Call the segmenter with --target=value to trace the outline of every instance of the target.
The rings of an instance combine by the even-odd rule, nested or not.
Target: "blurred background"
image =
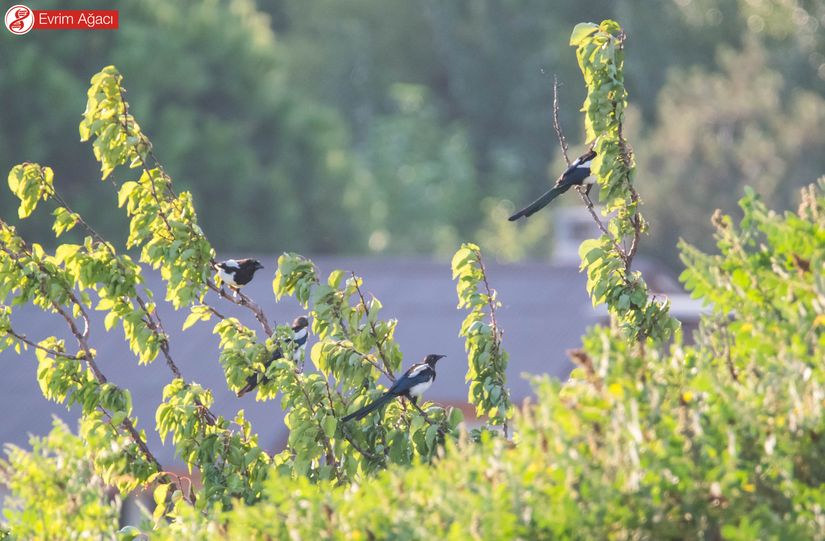
[[[576,247],[593,225],[574,194],[518,225],[506,221],[508,215],[543,192],[562,170],[564,164],[551,123],[554,74],[560,82],[560,119],[574,155],[583,149],[581,105],[586,94],[569,37],[575,23],[616,18],[628,33],[626,75],[631,104],[625,132],[636,152],[638,186],[651,227],[638,260],[654,289],[677,299],[678,239],[712,250],[710,217],[716,207],[734,214],[745,185],[753,186],[774,209],[795,206],[799,188],[825,172],[825,2],[813,0],[623,0],[568,1],[526,0],[426,0],[399,2],[380,0],[125,0],[116,2],[31,0],[32,9],[117,8],[120,12],[119,31],[35,31],[21,37],[0,31],[0,169],[28,160],[52,166],[62,194],[94,227],[122,245],[127,225],[113,188],[102,183],[89,145],[79,143],[78,128],[90,76],[111,63],[124,74],[131,109],[178,187],[192,191],[203,229],[222,257],[255,254],[268,268],[250,291],[282,324],[300,313],[297,306],[273,303],[269,282],[277,254],[287,250],[320,257],[322,270],[355,269],[386,307],[386,316],[400,317],[399,338],[408,365],[430,352],[448,353],[454,364],[442,363],[446,374],[433,389],[433,398],[459,406],[465,403],[463,347],[447,259],[464,240],[479,243],[489,261],[492,281],[505,303],[501,316],[516,400],[530,394],[521,372],[565,374],[570,368],[563,350],[577,346],[585,328],[606,316],[590,306],[577,265]],[[25,442],[25,431],[42,433],[49,429],[48,405],[37,390],[33,354],[0,356],[5,375],[0,390],[2,410],[29,412],[8,417],[0,429],[0,441]],[[185,374],[214,388],[219,412],[230,416],[242,405],[258,428],[272,425],[277,403],[238,402],[224,385],[208,325],[172,338]],[[148,428],[168,375],[161,366],[137,367],[117,332],[98,331],[96,345],[108,376],[136,391],[136,409]],[[48,245],[55,240],[48,211],[17,224],[15,197],[2,190],[0,217],[18,226],[25,237]],[[16,313],[20,327],[37,339],[55,332],[59,323],[27,307]],[[673,308],[686,325],[695,320],[700,308],[680,301]],[[277,449],[285,429],[279,423],[261,442]],[[154,291],[163,289],[156,276],[148,274]],[[80,227],[60,240],[78,241]],[[133,179],[134,171],[122,170],[117,180]],[[183,315],[166,314],[176,328]]]
[[[21,37],[0,33],[0,170],[26,160],[52,165],[65,196],[106,233],[125,238],[125,220],[113,205],[100,205],[99,171],[88,145],[80,144],[77,128],[91,74],[112,63],[123,72],[132,109],[179,188],[193,191],[202,226],[218,250],[320,254],[450,255],[461,241],[474,241],[503,261],[550,258],[553,251],[552,209],[514,227],[505,218],[515,207],[528,203],[556,178],[563,164],[551,123],[553,74],[560,80],[561,121],[574,153],[582,150],[584,87],[568,37],[575,22],[616,18],[628,32],[626,76],[632,106],[626,129],[639,165],[637,180],[652,228],[641,248],[675,272],[680,268],[675,244],[679,236],[706,249],[711,246],[709,219],[715,207],[732,212],[745,184],[751,185],[777,209],[794,204],[798,188],[825,172],[825,1],[805,0],[623,0],[548,2],[544,0],[473,0],[393,2],[366,0],[51,1],[30,1],[32,9],[114,7],[121,11],[119,31],[36,31]],[[23,232],[49,240],[48,219],[24,224]],[[0,214],[13,220],[15,200],[0,197]],[[580,204],[575,195],[560,204]]]

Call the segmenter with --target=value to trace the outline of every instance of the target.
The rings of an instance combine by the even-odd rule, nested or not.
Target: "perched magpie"
[[[569,190],[571,186],[576,186],[586,184],[587,188],[586,193],[589,195],[590,190],[595,180],[591,175],[591,170],[590,166],[592,161],[597,155],[591,144],[590,149],[584,154],[571,163],[558,179],[553,188],[548,191],[528,206],[509,217],[509,221],[515,221],[522,217],[528,217],[549,204],[553,199]]]
[[[241,259],[239,260],[229,259],[224,261],[215,263],[215,267],[221,280],[236,291],[251,281],[256,271],[264,268],[262,264],[257,260],[253,259]]]
[[[295,345],[295,349],[293,353],[293,360],[298,363],[303,357],[306,346],[308,331],[308,319],[304,316],[299,316],[292,323],[293,336],[292,341]],[[241,397],[253,390],[260,384],[269,381],[265,373],[270,364],[275,360],[283,357],[283,352],[278,348],[274,353],[271,359],[265,364],[263,373],[255,374],[248,377],[246,385],[242,389],[238,391],[237,396]]]
[[[424,362],[413,365],[378,399],[357,411],[342,418],[342,423],[353,419],[360,420],[373,411],[381,407],[398,396],[403,396],[412,400],[413,404],[417,406],[417,400],[432,384],[436,377],[435,366],[438,360],[444,357],[444,355],[430,354],[425,358]]]

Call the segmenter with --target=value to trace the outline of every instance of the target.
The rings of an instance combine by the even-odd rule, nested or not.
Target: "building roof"
[[[422,259],[318,257],[314,259],[323,276],[335,269],[353,270],[364,278],[364,289],[380,299],[384,307],[381,317],[399,319],[396,338],[404,355],[404,367],[418,361],[430,352],[448,355],[438,366],[438,380],[428,392],[427,399],[459,406],[467,402],[468,385],[464,380],[467,363],[463,340],[457,335],[465,312],[456,309],[457,300],[449,263]],[[519,402],[532,392],[524,374],[566,375],[571,367],[564,350],[579,346],[582,333],[599,319],[585,291],[585,277],[575,266],[540,263],[487,264],[488,273],[503,305],[497,316],[504,333],[503,345],[511,356],[507,374],[513,398]],[[217,357],[218,338],[211,333],[212,323],[201,323],[181,332],[185,311],[177,313],[161,303],[160,314],[171,337],[171,353],[186,379],[211,388],[215,398],[214,412],[232,418],[241,407],[260,436],[260,444],[269,450],[279,450],[288,435],[278,401],[256,402],[253,392],[240,399],[228,390]],[[149,444],[165,467],[180,465],[169,442],[163,447],[154,428],[154,412],[161,400],[162,388],[172,377],[161,356],[149,366],[140,366],[129,351],[118,326],[106,333],[103,326],[103,312],[92,312],[91,345],[97,349],[99,367],[114,384],[130,389],[139,426],[146,430]],[[31,350],[19,356],[9,349],[0,354],[4,377],[0,381],[0,411],[4,412],[0,430],[0,441],[24,446],[29,435],[49,432],[52,413],[74,425],[78,412],[44,400],[36,380],[36,358]],[[259,304],[275,323],[288,323],[303,311],[293,298],[275,302],[271,282],[276,256],[259,257],[266,267],[244,291]],[[63,320],[28,305],[16,308],[12,321],[14,328],[36,341],[52,334],[69,339]],[[214,298],[223,314],[239,316],[252,329],[259,329],[251,313]],[[160,299],[166,291],[157,273],[147,270],[146,282]],[[309,348],[315,343],[310,335]]]

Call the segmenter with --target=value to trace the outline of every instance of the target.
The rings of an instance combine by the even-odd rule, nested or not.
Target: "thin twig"
[[[628,172],[626,179],[627,185],[630,193],[633,206],[633,215],[631,219],[634,231],[633,238],[631,245],[628,251],[622,252],[625,265],[626,272],[629,273],[633,259],[638,249],[643,223],[638,207],[640,200],[638,193],[630,180],[629,173],[632,162],[632,149],[623,136],[623,123],[619,122],[618,127],[618,136],[621,153],[621,157]],[[620,37],[620,46],[624,39],[624,33]]]
[[[94,360],[94,354],[88,343],[88,332],[81,332],[78,328],[73,318],[59,305],[53,301],[52,304],[53,309],[63,317],[75,338],[85,355],[84,359],[94,374],[97,380],[101,383],[106,383],[107,379],[101,371]],[[73,294],[71,294],[72,299],[77,305],[82,307],[76,300]]]
[[[82,360],[84,357],[78,354],[74,354],[74,355],[41,346],[41,345],[32,341],[25,336],[16,332],[10,327],[2,330],[2,331],[12,336],[19,341],[44,352],[52,356],[65,358],[73,360]]]
[[[376,460],[378,457],[374,454],[367,451],[362,448],[355,442],[346,429],[346,425],[343,423],[339,423],[344,438],[349,442],[351,446],[364,456],[371,460]],[[334,402],[331,389],[328,380],[325,380],[327,395],[330,407],[330,411],[334,414]]]
[[[730,333],[729,335],[727,324],[722,324],[722,328],[724,332],[725,348],[725,355],[726,359],[727,367],[731,376],[733,380],[739,383],[738,371],[736,368],[732,358]]]
[[[621,259],[627,264],[627,257],[623,249],[616,238],[606,227],[596,212],[593,204],[586,192],[584,186],[575,186],[575,188],[600,231],[609,238]]]
[[[223,288],[219,288],[210,278],[207,282],[207,286],[221,297],[230,302],[239,306],[245,307],[252,311],[256,318],[259,322],[268,337],[273,335],[273,330],[266,316],[261,307],[244,294],[239,291],[237,299],[227,293]]]
[[[426,412],[413,400],[408,400],[418,411],[422,415],[426,422],[432,426],[436,426],[439,436],[444,437],[446,433],[441,424],[437,422],[432,420]]]
[[[364,307],[365,315],[371,331],[371,334],[376,343],[376,347],[388,375],[394,383],[395,379],[390,375],[391,371],[389,363],[383,350],[383,345],[386,337],[379,339],[375,325],[369,316],[369,309],[365,299],[365,297],[358,283],[358,278],[355,273],[351,271],[351,275],[362,306]]]
[[[160,349],[163,354],[167,364],[174,377],[185,381],[181,372],[171,356],[168,335],[165,330],[157,310],[150,311],[146,302],[136,291],[135,299],[146,316],[143,320],[147,327],[160,339]],[[118,256],[112,244],[108,242],[79,214],[74,212],[63,197],[58,193],[56,189],[52,188],[52,195],[66,210],[74,215],[82,226],[101,244],[105,246],[117,261]],[[216,421],[214,413],[198,401],[197,405],[203,413],[208,424],[214,425]],[[89,329],[89,318],[81,308],[81,313],[84,317],[85,326],[83,335],[88,337]]]
[[[218,312],[215,308],[210,305],[203,304],[205,305],[210,312],[222,320],[224,320],[227,318],[222,313]]]
[[[99,368],[94,359],[94,354],[88,342],[90,328],[88,314],[72,289],[65,287],[64,289],[72,304],[78,307],[84,322],[84,331],[80,330],[71,315],[67,313],[65,309],[52,300],[51,305],[55,312],[62,316],[84,354],[83,360],[92,372],[98,384],[106,384],[108,380]],[[144,455],[148,461],[152,463],[159,472],[163,470],[159,462],[136,429],[130,418],[126,417],[121,424]],[[21,270],[25,270],[16,253],[10,251],[4,244],[2,248],[15,262]],[[49,269],[45,268],[41,262],[37,262],[40,271],[49,275]],[[49,292],[45,291],[41,281],[40,286],[43,295],[48,297]],[[33,257],[24,243],[24,249],[29,257]],[[169,482],[172,480],[166,477]]]
[[[344,350],[351,351],[359,356],[366,361],[383,374],[394,383],[396,379],[392,373],[384,368],[382,365],[372,359],[370,354],[361,352],[353,346],[348,346],[339,341],[335,343],[335,346]]]
[[[553,124],[562,152],[564,158],[567,165],[570,166],[571,162],[568,155],[568,144],[561,128],[558,115],[559,113],[558,90],[558,82],[557,77],[554,73],[553,92]]]
[[[342,429],[342,433],[346,441],[357,451],[366,458],[370,460],[377,460],[380,458],[385,461],[385,457],[381,457],[371,452],[364,449],[358,444],[354,440],[349,433],[345,426],[347,425],[341,424]]]
[[[493,359],[494,367],[499,375],[503,372],[502,367],[498,366],[501,355],[501,342],[503,337],[503,333],[498,326],[496,318],[495,296],[495,292],[489,285],[486,268],[484,265],[480,250],[475,250],[476,256],[478,262],[486,292],[488,304],[490,311],[490,316],[494,339],[493,343],[494,353]],[[502,426],[505,438],[508,438],[508,424],[505,418]],[[505,388],[505,382],[501,380],[500,384]]]
[[[142,298],[137,297],[138,304],[149,319],[148,320],[144,320],[148,328],[156,334],[160,340],[160,348],[164,355],[167,364],[174,376],[179,379],[183,379],[180,371],[172,359],[169,350],[168,336],[162,328],[159,319],[154,319],[147,305]]]
[[[323,426],[320,420],[318,420],[317,424],[322,435],[322,442],[326,451],[326,457],[329,465],[333,467],[338,481],[342,480],[338,462],[337,460],[329,438],[325,434]],[[313,406],[313,402],[306,390],[301,373],[296,370],[294,373],[296,380],[298,380],[298,385],[304,395],[307,407],[314,418],[316,410]]]

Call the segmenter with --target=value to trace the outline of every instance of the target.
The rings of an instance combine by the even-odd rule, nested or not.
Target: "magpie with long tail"
[[[249,283],[253,278],[256,271],[264,268],[262,264],[256,259],[230,259],[223,261],[214,263],[215,268],[221,281],[237,292],[243,286]]]
[[[416,407],[418,400],[422,395],[432,384],[436,377],[435,367],[438,360],[446,356],[435,354],[430,354],[420,363],[413,365],[380,397],[366,406],[342,418],[342,422],[353,420],[361,420],[373,411],[383,406],[395,398],[402,396],[410,399]]]
[[[305,352],[308,333],[308,319],[304,316],[299,316],[293,321],[292,325],[293,337],[291,341],[294,344],[293,359],[297,364],[301,361]],[[237,396],[241,397],[253,390],[260,384],[266,383],[270,380],[266,375],[266,371],[272,363],[277,359],[283,358],[284,354],[278,347],[269,361],[265,363],[263,372],[254,374],[248,377],[246,385],[237,392]]]
[[[540,197],[529,205],[509,217],[509,221],[514,221],[524,217],[528,217],[546,206],[557,197],[567,191],[573,186],[587,185],[586,194],[588,197],[595,180],[591,173],[591,162],[597,156],[592,144],[589,150],[572,162],[557,180],[553,188],[546,192]]]

